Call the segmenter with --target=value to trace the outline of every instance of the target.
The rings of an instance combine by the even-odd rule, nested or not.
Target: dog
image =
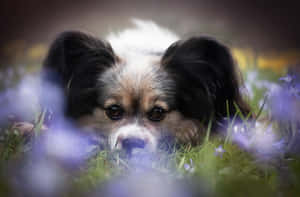
[[[172,136],[178,143],[195,145],[200,143],[210,124],[214,130],[225,117],[232,117],[238,110],[246,116],[250,111],[240,92],[240,80],[232,57],[229,48],[212,38],[204,36],[196,36],[186,39],[180,39],[176,34],[149,21],[134,20],[135,26],[118,33],[110,34],[105,40],[99,39],[89,34],[77,31],[69,31],[61,33],[52,43],[43,66],[44,75],[43,80],[63,90],[64,104],[64,115],[73,121],[80,127],[106,136],[109,146],[112,150],[119,149],[130,152],[136,149],[143,149],[156,152],[164,136]]]

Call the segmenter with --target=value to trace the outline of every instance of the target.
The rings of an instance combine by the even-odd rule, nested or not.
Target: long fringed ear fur
[[[227,111],[226,103],[228,103],[230,116],[233,116],[236,111],[235,103],[240,108],[241,112],[245,115],[249,113],[249,108],[242,98],[239,91],[239,83],[233,60],[228,48],[216,41],[206,37],[194,37],[184,41],[178,41],[168,48],[162,59],[162,63],[165,68],[172,76],[176,84],[176,105],[181,113],[187,117],[196,119],[207,122],[212,114],[217,120],[227,116]]]
[[[98,93],[96,89],[97,81],[100,73],[101,73],[115,63],[116,58],[111,47],[108,43],[102,41],[87,34],[75,31],[62,32],[51,45],[46,59],[45,59],[43,68],[42,77],[43,82],[49,83],[58,87],[64,92],[66,98],[65,105],[65,110],[66,115],[75,118],[85,113],[90,113],[92,109],[92,106],[97,104],[97,95]]]

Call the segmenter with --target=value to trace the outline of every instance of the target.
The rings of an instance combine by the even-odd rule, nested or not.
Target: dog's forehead
[[[138,100],[145,103],[149,102],[156,97],[169,97],[173,93],[174,85],[168,74],[161,65],[161,58],[167,48],[174,42],[179,39],[175,34],[166,29],[160,27],[151,21],[145,22],[137,20],[134,20],[135,27],[130,28],[116,34],[111,34],[106,38],[111,45],[115,54],[118,58],[118,62],[99,76],[100,83],[101,83],[105,90],[105,96],[114,95],[125,98],[129,98],[127,100]]]
[[[101,75],[99,79],[102,83],[104,83],[108,91],[112,94],[119,94],[123,92],[133,95],[140,95],[145,93],[152,94],[160,94],[161,86],[169,80],[166,72],[161,68],[160,61],[161,56],[151,55],[143,55],[135,53],[128,54],[130,55],[120,57],[120,61],[113,66]]]
[[[141,110],[148,110],[159,101],[170,102],[172,101],[168,98],[171,98],[174,91],[174,82],[160,64],[161,57],[160,55],[148,54],[143,52],[131,51],[129,50],[126,55],[118,55],[120,61],[118,62],[102,74],[100,75],[99,80],[103,85],[105,92],[105,98],[101,98],[104,103],[111,97],[115,98],[114,101],[121,104],[129,110],[134,110],[133,107],[137,107]]]

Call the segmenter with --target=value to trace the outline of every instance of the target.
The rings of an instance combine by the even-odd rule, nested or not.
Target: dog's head
[[[233,61],[229,51],[225,46],[212,39],[204,37],[195,37],[185,40],[172,41],[176,38],[164,29],[163,33],[174,43],[164,48],[156,42],[162,42],[166,41],[153,35],[151,46],[147,48],[147,44],[139,40],[138,44],[143,48],[129,45],[131,41],[136,43],[135,36],[131,35],[131,40],[123,40],[113,36],[109,39],[110,43],[80,32],[65,32],[58,36],[51,46],[43,68],[46,72],[45,80],[63,89],[65,98],[65,114],[76,122],[82,127],[98,132],[107,137],[111,149],[125,149],[130,151],[136,148],[145,148],[151,150],[155,150],[162,139],[167,136],[171,136],[184,143],[199,143],[203,135],[210,119],[214,123],[226,116],[228,111],[232,116],[236,111],[235,104],[244,115],[249,112],[241,98]],[[126,35],[131,33],[125,31]]]

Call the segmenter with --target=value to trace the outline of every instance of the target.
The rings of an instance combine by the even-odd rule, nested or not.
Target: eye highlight
[[[160,121],[164,119],[166,114],[166,110],[161,107],[157,106],[156,106],[152,108],[147,114],[148,119],[152,121]]]
[[[106,108],[105,111],[106,115],[112,120],[118,120],[122,119],[124,113],[124,109],[120,106],[115,104],[113,105],[112,105]]]

